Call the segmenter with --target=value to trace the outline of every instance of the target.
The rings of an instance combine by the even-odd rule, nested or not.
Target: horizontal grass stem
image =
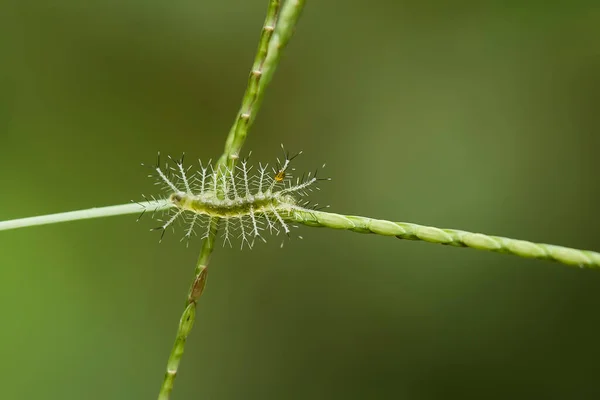
[[[9,220],[0,222],[0,231],[42,225],[74,221],[122,215],[142,213],[144,209],[152,211],[160,211],[172,207],[172,204],[166,200],[157,200],[157,201],[133,203],[95,208],[31,217]]]
[[[498,236],[493,236],[452,229],[444,229],[410,223],[389,221],[358,216],[349,216],[319,211],[300,210],[293,213],[292,219],[296,222],[309,226],[348,230],[359,233],[370,233],[387,236],[394,236],[400,239],[417,240],[459,247],[467,247],[482,250],[511,254],[526,258],[532,258],[555,261],[567,265],[590,268],[600,268],[600,253],[541,243],[537,243]]]
[[[526,258],[533,258],[554,261],[568,265],[592,268],[600,268],[600,253],[592,251],[534,242],[453,229],[445,229],[405,222],[396,222],[359,216],[351,216],[319,211],[297,209],[286,219],[309,226],[347,230],[359,233],[369,233],[409,240],[417,240],[458,247],[466,247],[494,252],[511,254]],[[0,222],[0,231],[42,225],[113,216],[139,213],[146,209],[160,211],[173,206],[166,199],[150,202],[134,203],[96,208],[4,221]],[[210,240],[204,244],[195,274],[195,281],[204,281],[209,258],[214,246],[214,233],[216,232],[218,220],[214,219],[211,223],[211,231]],[[194,294],[199,288],[195,283],[190,290],[189,301],[195,302],[199,296]]]

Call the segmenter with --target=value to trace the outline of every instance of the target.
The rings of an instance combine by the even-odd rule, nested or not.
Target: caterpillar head
[[[172,193],[169,197],[169,201],[176,207],[179,208],[183,208],[184,204],[183,204],[186,197],[186,193],[181,191],[180,191]]]

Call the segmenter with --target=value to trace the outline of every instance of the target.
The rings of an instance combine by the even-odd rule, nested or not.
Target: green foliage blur
[[[309,1],[246,144],[256,162],[274,161],[282,142],[291,150],[304,150],[295,167],[309,171],[327,161],[326,173],[333,178],[313,199],[337,212],[476,231],[600,251],[600,112],[600,10],[595,2],[561,1],[351,1]],[[484,252],[344,232],[300,227],[304,240],[290,240],[281,250],[279,237],[250,251],[218,247],[212,257],[208,283],[175,385],[173,399],[581,399],[599,399],[600,272]],[[242,96],[267,4],[267,0],[193,1],[6,0],[0,6],[0,220],[121,203],[157,193],[140,162],[153,163],[157,151],[205,160],[218,158]],[[159,244],[152,220],[125,216],[0,232],[0,385],[4,399],[153,399],[157,395],[199,251],[200,239],[186,249],[179,230]]]

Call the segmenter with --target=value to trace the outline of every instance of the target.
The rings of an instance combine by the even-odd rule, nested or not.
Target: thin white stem
[[[40,225],[52,224],[57,223],[97,218],[121,215],[141,213],[145,210],[154,211],[164,210],[173,206],[168,200],[157,200],[148,202],[132,203],[81,210],[17,219],[0,222],[0,231]]]

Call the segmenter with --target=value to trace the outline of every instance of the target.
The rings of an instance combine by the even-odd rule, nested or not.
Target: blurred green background
[[[308,1],[302,20],[271,86],[246,145],[256,162],[274,160],[282,142],[291,150],[305,150],[296,167],[306,171],[327,162],[327,173],[334,178],[314,198],[339,212],[463,229],[590,249],[600,250],[599,176],[600,116],[600,9],[597,2],[345,1]],[[410,399],[487,398],[593,399],[599,396],[600,273],[535,260],[365,235],[302,227],[303,241],[292,240],[281,251],[276,238],[250,252],[218,247],[213,256],[208,284],[175,386],[173,399]],[[240,103],[266,8],[267,0],[195,1],[5,1],[0,5],[0,183],[0,220],[127,202],[144,194],[157,194],[140,163],[154,161],[156,151],[206,160],[220,155],[227,132]],[[0,232],[0,379],[3,399],[153,399],[157,395],[200,246],[200,239],[187,249],[179,241],[181,231],[158,244],[158,234],[146,232],[156,224],[147,218],[136,224],[134,215]]]

